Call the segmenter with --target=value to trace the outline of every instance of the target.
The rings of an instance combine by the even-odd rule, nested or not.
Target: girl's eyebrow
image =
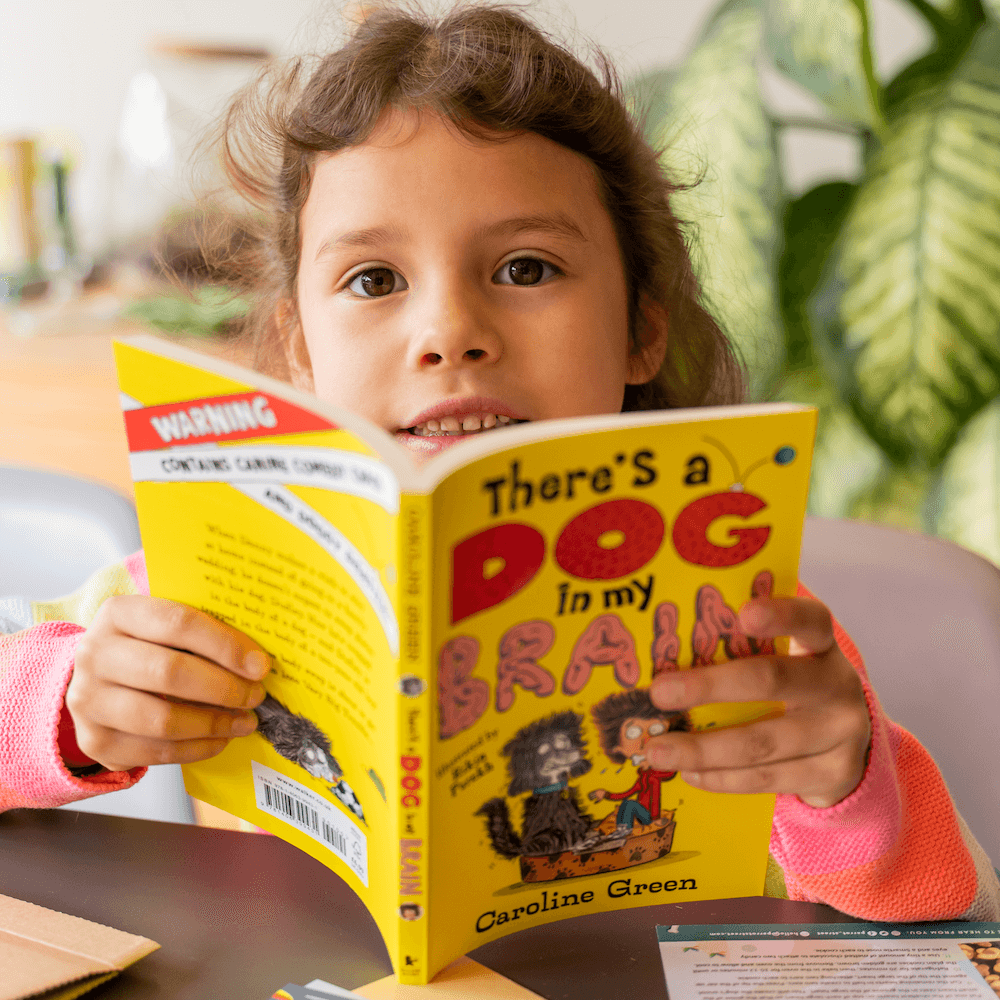
[[[510,237],[528,232],[541,233],[583,243],[589,242],[582,229],[567,215],[561,212],[549,214],[515,217],[498,221],[482,227],[473,234],[473,241],[480,242],[501,237]],[[387,225],[348,231],[324,241],[319,248],[315,257],[316,262],[340,249],[347,248],[373,248],[387,244],[405,242],[410,234],[405,228],[395,225]]]

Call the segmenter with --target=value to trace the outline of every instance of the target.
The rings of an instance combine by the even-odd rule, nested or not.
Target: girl
[[[301,61],[236,100],[221,132],[224,162],[239,191],[260,208],[264,223],[252,268],[259,303],[250,323],[261,366],[375,421],[420,457],[457,445],[468,434],[495,433],[510,422],[650,408],[739,401],[743,378],[726,340],[703,306],[658,160],[627,113],[612,68],[602,59],[602,81],[509,8],[460,7],[438,22],[392,9],[367,14],[346,45],[307,71]],[[667,732],[649,742],[648,763],[711,791],[779,793],[772,838],[771,894],[824,901],[848,913],[877,920],[999,919],[1000,893],[995,872],[956,812],[936,768],[922,746],[883,716],[856,651],[822,604],[802,592],[798,598],[754,600],[740,612],[744,630],[758,637],[791,636],[791,653],[659,676],[650,690],[656,708],[675,711],[706,702],[767,699],[785,702],[785,716],[739,729],[705,733]],[[203,760],[254,729],[269,658],[250,638],[193,609],[148,596],[141,554],[95,577],[70,604],[35,606],[36,623],[1,646],[0,807],[50,806],[129,785],[151,764]]]

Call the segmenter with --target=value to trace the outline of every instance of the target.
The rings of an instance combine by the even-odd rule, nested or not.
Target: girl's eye
[[[373,267],[360,272],[352,278],[346,287],[355,294],[361,297],[382,297],[396,290],[405,290],[408,286],[403,276],[389,268],[381,267]]]
[[[640,726],[633,724],[626,729],[625,734],[626,738],[631,739],[638,739],[642,734],[642,730]]]
[[[536,258],[525,257],[512,260],[503,265],[494,277],[494,281],[499,284],[536,285],[562,272],[555,266]]]
[[[665,726],[660,722],[653,722],[648,729],[648,734],[651,736],[657,736],[663,734],[666,730]]]

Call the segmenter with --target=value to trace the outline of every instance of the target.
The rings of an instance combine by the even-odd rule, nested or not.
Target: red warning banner
[[[130,452],[134,453],[182,445],[264,437],[318,430],[338,429],[335,425],[311,412],[263,392],[246,392],[123,411]]]

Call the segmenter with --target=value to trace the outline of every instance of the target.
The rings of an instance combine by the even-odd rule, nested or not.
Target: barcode
[[[323,821],[321,832],[324,840],[330,844],[339,854],[347,854],[347,845],[346,840],[340,832],[332,828],[329,824]]]
[[[282,813],[298,825],[314,832],[320,832],[320,820],[316,810],[300,800],[282,791],[272,788],[269,784],[262,782],[266,803],[273,809]],[[329,828],[327,823],[323,822],[323,835],[326,840],[333,842],[326,832]],[[341,836],[340,842],[345,843]]]
[[[319,843],[323,844],[349,866],[367,887],[368,881],[367,837],[354,821],[344,814],[334,805],[300,784],[256,761],[251,761],[258,808],[267,813],[294,826]]]

